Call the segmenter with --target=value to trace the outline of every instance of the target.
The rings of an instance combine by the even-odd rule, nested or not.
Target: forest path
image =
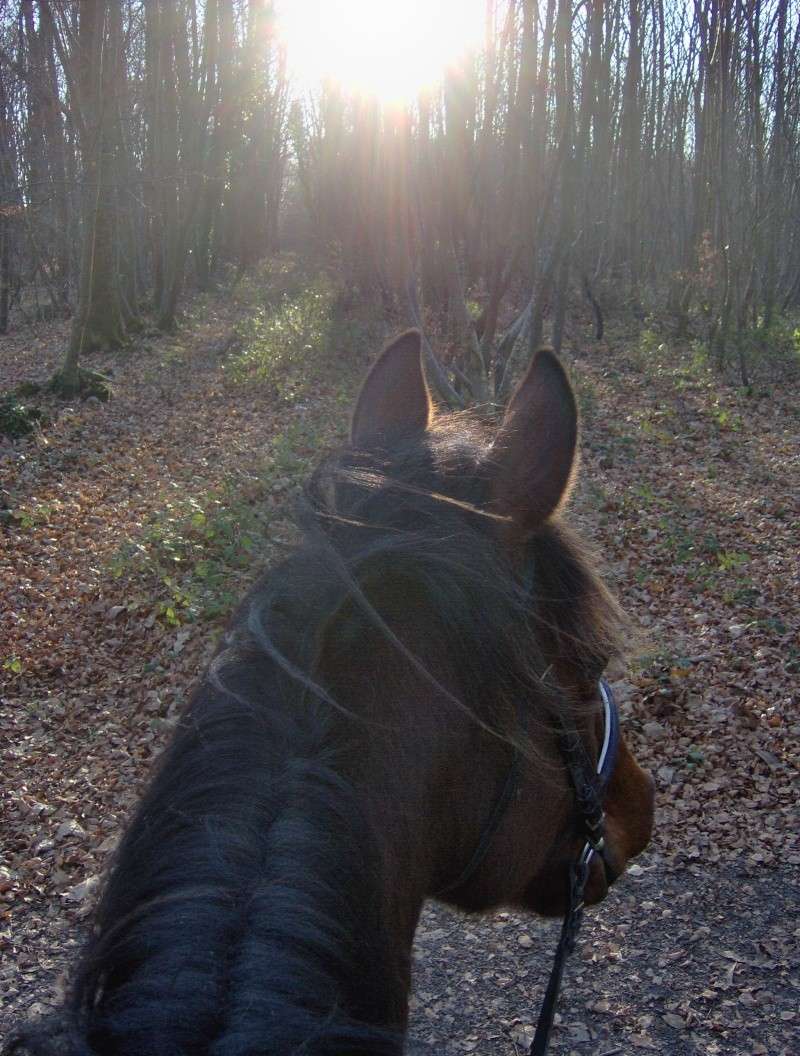
[[[589,914],[579,952],[569,970],[554,1053],[631,1052],[785,1054],[799,1050],[797,781],[799,613],[800,425],[795,395],[780,378],[757,384],[753,397],[722,385],[684,350],[613,330],[608,341],[579,354],[567,352],[584,414],[583,477],[574,504],[629,611],[648,637],[641,662],[614,682],[630,741],[658,781],[658,827],[653,847],[602,907]],[[0,447],[0,627],[0,732],[3,803],[0,892],[0,1036],[18,1014],[48,1007],[124,818],[218,632],[218,620],[184,621],[191,608],[209,617],[210,584],[224,571],[233,594],[292,536],[286,502],[311,461],[344,428],[350,383],[323,371],[300,393],[271,385],[233,387],[221,372],[227,338],[246,308],[228,295],[199,302],[179,335],[142,339],[130,355],[88,365],[114,367],[115,399],[62,408],[40,438]],[[555,927],[510,914],[486,921],[463,921],[441,907],[431,907],[419,932],[412,1037],[438,1053],[516,1054],[534,1019],[555,944]],[[64,344],[63,326],[6,338],[0,389],[53,366]],[[270,542],[260,549],[249,538],[267,526]],[[203,582],[191,574],[198,555],[205,564]],[[250,559],[243,568],[230,553],[243,548]]]
[[[597,1056],[650,1052],[682,1056],[796,1056],[800,1039],[797,908],[800,903],[800,880],[796,866],[748,867],[730,865],[665,869],[664,858],[656,849],[641,858],[638,869],[617,887],[602,906],[587,912],[578,946],[566,971],[551,1046],[552,1053]],[[527,1056],[561,925],[507,912],[489,918],[468,920],[442,907],[430,905],[418,933],[411,1036],[421,1052],[449,1056]]]

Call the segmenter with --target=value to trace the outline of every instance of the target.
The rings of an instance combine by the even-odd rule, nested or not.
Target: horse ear
[[[525,529],[536,528],[556,512],[569,496],[577,467],[578,413],[573,391],[565,371],[553,350],[543,347],[536,354],[526,374],[512,396],[492,448],[492,460],[494,465],[493,496],[495,508]]]
[[[421,354],[421,336],[419,330],[409,330],[398,337],[387,346],[369,372],[362,386],[351,423],[351,442],[354,446],[364,448],[389,445],[395,441],[425,430],[430,422],[432,406],[422,367]]]

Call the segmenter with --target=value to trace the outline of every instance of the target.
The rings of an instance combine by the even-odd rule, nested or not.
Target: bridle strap
[[[570,866],[568,882],[567,906],[556,951],[529,1056],[546,1056],[566,960],[574,949],[583,916],[585,888],[592,859],[597,852],[602,858],[604,847],[604,823],[603,798],[614,769],[619,743],[619,718],[612,692],[607,682],[601,679],[598,685],[603,708],[604,738],[596,765],[592,765],[582,740],[574,726],[563,723],[559,735],[559,744],[572,784],[587,840],[578,858]],[[464,868],[454,881],[435,892],[434,897],[446,895],[466,884],[475,874],[485,858],[515,791],[519,777],[521,757],[516,747],[504,785],[493,806],[474,852]]]
[[[437,891],[433,897],[439,897],[450,893],[468,882],[477,871],[487,854],[492,841],[509,805],[517,785],[520,768],[520,752],[515,748],[511,764],[504,785],[495,802],[474,852],[464,868],[455,880]]]
[[[579,857],[570,867],[566,911],[556,952],[532,1043],[529,1050],[529,1056],[546,1056],[566,960],[573,951],[583,917],[585,888],[592,859],[597,852],[602,858],[604,851],[604,823],[603,798],[614,769],[619,745],[619,716],[609,684],[601,679],[599,689],[604,711],[604,738],[596,766],[592,767],[580,738],[574,728],[565,728],[560,739],[562,752],[572,781],[585,829],[586,841]]]
[[[559,939],[545,994],[539,1014],[534,1038],[529,1049],[529,1056],[546,1056],[566,960],[573,951],[582,920],[584,904],[583,895],[588,875],[590,862],[594,852],[587,844],[579,859],[570,866],[569,881],[568,906],[562,925]],[[588,847],[588,856],[585,852]]]

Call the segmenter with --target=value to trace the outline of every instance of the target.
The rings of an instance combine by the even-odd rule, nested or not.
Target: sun
[[[409,103],[423,91],[436,85],[447,69],[480,44],[484,30],[485,0],[315,0],[284,0],[278,10],[280,33],[286,43],[289,64],[297,87],[301,90],[311,89],[330,79],[348,92],[373,97],[385,103]]]

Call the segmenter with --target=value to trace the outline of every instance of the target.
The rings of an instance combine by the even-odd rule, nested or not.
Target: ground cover
[[[147,335],[127,352],[89,364],[111,376],[113,399],[41,404],[48,417],[40,431],[0,446],[0,751],[3,825],[0,864],[0,1035],[17,1014],[47,1008],[75,944],[121,824],[236,596],[255,572],[292,542],[291,500],[310,464],[343,433],[350,403],[368,357],[380,344],[382,324],[339,303],[331,280],[277,264],[257,282],[195,301],[175,336]],[[697,348],[673,345],[652,327],[644,332],[611,328],[605,342],[566,349],[583,410],[583,476],[573,505],[641,633],[635,662],[613,676],[631,741],[659,784],[658,828],[652,849],[588,922],[554,1040],[554,1052],[794,1053],[798,1034],[798,747],[800,420],[793,388],[765,364],[750,395],[718,381]],[[419,932],[412,1031],[415,1045],[437,1053],[509,1054],[524,1050],[555,940],[553,928],[510,913],[476,923],[431,906]],[[0,357],[0,392],[52,371],[64,346],[64,327],[56,324],[6,338]]]

